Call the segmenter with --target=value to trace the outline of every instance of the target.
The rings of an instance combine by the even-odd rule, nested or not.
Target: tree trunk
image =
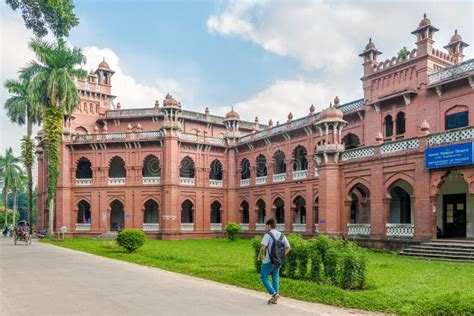
[[[15,187],[14,192],[13,209],[13,224],[15,227],[16,223],[16,219],[17,203],[17,190]]]
[[[5,193],[4,192],[5,197],[4,195],[4,200],[5,204],[4,202],[5,219],[5,227],[8,227],[8,206],[7,208],[8,202],[8,191],[5,187],[4,189]]]
[[[32,170],[32,166],[28,166],[27,168],[28,186],[28,201],[27,216],[27,220],[32,226],[32,222],[33,194],[33,185]],[[29,140],[31,140],[32,130],[32,123],[30,119],[28,117],[27,128],[27,136]]]
[[[54,236],[54,203],[55,197],[51,197],[49,200],[48,219],[49,224],[48,225],[48,234],[52,239]]]

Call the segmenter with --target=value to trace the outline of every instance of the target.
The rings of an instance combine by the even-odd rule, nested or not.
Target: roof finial
[[[426,18],[427,16],[427,14],[425,12],[423,17]]]

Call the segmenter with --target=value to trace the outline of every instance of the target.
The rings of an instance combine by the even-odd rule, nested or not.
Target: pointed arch
[[[222,204],[217,200],[215,200],[211,205],[211,210],[210,223],[222,223]]]
[[[90,203],[83,199],[77,203],[77,223],[87,224],[91,224],[91,208]]]
[[[159,159],[158,159],[155,155],[151,154],[145,157],[143,161],[142,176],[145,177],[160,177],[161,173],[161,168]]]
[[[87,158],[86,157],[82,157],[77,160],[76,165],[76,176],[75,174],[76,179],[92,179],[93,177],[93,173],[91,161]]]
[[[195,176],[195,166],[194,162],[192,158],[188,156],[186,156],[181,160],[180,167],[180,177],[185,178],[194,178]]]
[[[119,156],[115,156],[109,160],[109,178],[126,178],[126,175],[125,162],[123,158]]]
[[[305,147],[301,145],[297,145],[294,149],[292,153],[293,163],[293,171],[297,171],[306,170],[308,169],[308,166],[307,151]]]
[[[144,218],[143,223],[159,223],[159,204],[153,199],[148,199],[144,204]]]
[[[181,223],[190,223],[188,224],[194,223],[194,203],[188,198],[186,198],[181,204]]]
[[[209,178],[212,180],[222,180],[223,178],[223,166],[219,159],[215,159],[211,162],[210,167]]]

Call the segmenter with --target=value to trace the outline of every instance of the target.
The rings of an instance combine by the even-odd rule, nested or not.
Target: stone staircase
[[[474,240],[458,239],[438,239],[412,246],[401,251],[401,254],[407,256],[412,256],[436,259],[456,261],[465,261],[474,262]]]
[[[105,232],[107,233],[103,233],[97,236],[95,239],[110,240],[116,239],[117,238],[118,232]]]

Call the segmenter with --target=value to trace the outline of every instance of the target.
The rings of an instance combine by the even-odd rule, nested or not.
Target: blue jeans
[[[261,271],[260,276],[263,284],[267,290],[269,294],[273,295],[275,293],[279,293],[279,276],[280,266],[278,265],[274,265],[271,263],[264,263],[261,267]],[[268,277],[271,273],[272,279],[272,283],[271,285]]]

